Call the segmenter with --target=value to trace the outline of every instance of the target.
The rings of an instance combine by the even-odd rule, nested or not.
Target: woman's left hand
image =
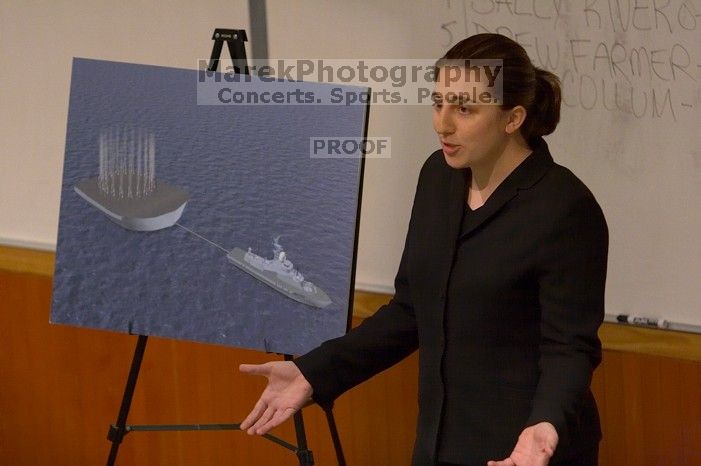
[[[488,461],[487,466],[547,466],[550,459],[553,455],[558,443],[559,438],[555,428],[550,422],[542,422],[525,428],[520,435],[516,445],[513,451],[509,457],[500,461]]]

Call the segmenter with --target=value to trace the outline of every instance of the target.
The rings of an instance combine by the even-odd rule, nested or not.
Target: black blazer
[[[347,335],[328,341],[295,362],[314,389],[313,400],[328,407],[341,393],[392,365],[419,348],[419,411],[413,464],[433,464],[436,459],[470,465],[508,457],[523,428],[544,420],[553,423],[561,439],[551,464],[569,464],[567,458],[597,446],[601,436],[597,408],[589,388],[592,372],[601,360],[601,345],[596,333],[604,317],[604,295],[609,231],[600,208],[589,189],[567,169],[554,163],[542,138],[529,156],[497,188],[482,207],[470,213],[461,230],[469,172],[448,167],[440,150],[431,155],[421,170],[404,249],[396,279],[394,298]]]

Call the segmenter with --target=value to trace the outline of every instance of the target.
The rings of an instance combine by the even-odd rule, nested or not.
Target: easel
[[[126,423],[148,338],[144,335],[139,334],[116,423],[111,425],[108,432],[107,438],[112,443],[107,462],[107,466],[114,466],[119,448],[124,436],[130,432],[141,431],[177,431],[208,430],[240,430],[240,424],[206,424],[184,425],[130,425]],[[227,43],[234,65],[234,72],[239,73],[249,74],[244,42],[248,40],[244,30],[222,29],[216,28],[211,39],[215,41],[207,71],[216,72],[224,42]],[[307,448],[305,429],[301,409],[293,415],[297,442],[296,446],[270,434],[263,435],[263,437],[296,453],[299,460],[300,466],[314,466],[312,451]],[[345,466],[345,462],[331,407],[324,408],[330,429],[339,466]],[[284,361],[291,361],[293,356],[285,354]]]

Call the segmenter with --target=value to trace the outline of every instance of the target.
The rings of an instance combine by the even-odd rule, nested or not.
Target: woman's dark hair
[[[526,119],[520,128],[521,133],[532,148],[540,136],[551,134],[555,129],[560,119],[561,91],[559,78],[551,72],[535,67],[522,46],[506,36],[490,33],[484,33],[471,36],[461,41],[451,48],[442,58],[437,61],[436,66],[440,67],[458,60],[464,61],[468,59],[479,60],[502,59],[503,95],[502,109],[511,109],[518,105],[523,106],[527,111]]]

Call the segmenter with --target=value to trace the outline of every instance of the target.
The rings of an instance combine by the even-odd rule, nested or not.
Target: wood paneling
[[[108,425],[115,421],[137,337],[103,331],[48,324],[53,256],[49,255],[35,263],[23,262],[21,251],[0,267],[0,465],[67,465],[74,466],[104,464],[110,446],[106,438]],[[602,366],[596,371],[592,384],[600,408],[604,433],[601,451],[601,466],[701,466],[701,363],[696,359],[645,354],[656,349],[642,341],[635,345],[614,334],[613,341],[633,350],[643,346],[643,352],[605,350]],[[148,344],[129,419],[131,424],[241,422],[256,399],[266,380],[238,374],[237,364],[262,362],[280,357],[244,350],[151,337]],[[336,402],[335,415],[349,466],[408,465],[414,437],[417,389],[417,359],[415,355],[344,395]],[[298,465],[294,454],[263,439],[238,432],[220,432],[149,433],[139,432],[128,434],[120,450],[118,465]],[[313,406],[304,410],[308,441],[318,465],[336,464],[330,437],[322,411]],[[368,315],[389,297],[356,293],[356,313]],[[663,341],[669,333],[645,329],[637,338]],[[293,426],[289,422],[274,433],[294,443]],[[694,344],[693,338],[684,337],[682,344]],[[602,328],[604,343],[610,337]],[[0,250],[0,260],[9,257]]]
[[[673,358],[701,362],[701,335],[693,333],[638,327],[627,325],[604,323],[599,332],[602,343],[605,349],[633,353],[668,357]]]
[[[137,337],[103,331],[49,324],[51,281],[50,276],[0,271],[0,465],[74,466],[104,464],[109,448],[106,436],[109,424],[115,421]],[[128,422],[132,424],[217,423],[236,423],[243,419],[265,384],[265,379],[242,375],[236,369],[240,363],[259,363],[282,358],[253,351],[150,337],[148,343]],[[341,398],[335,410],[339,430],[349,464],[408,464],[416,416],[416,355],[412,357]],[[136,432],[127,435],[120,449],[118,465],[297,465],[298,461],[293,453],[259,437],[250,437],[240,431],[166,433]],[[307,437],[317,463],[325,466],[336,462],[324,414],[317,406],[304,409]],[[293,425],[289,423],[276,430],[275,434],[295,444]]]
[[[642,465],[657,466],[678,465],[701,466],[701,364],[697,362],[640,354],[606,351],[602,365],[597,371],[593,386],[601,414],[604,437],[604,446],[601,457],[603,465]]]
[[[19,272],[23,272],[46,276],[50,276],[54,273],[55,259],[55,253],[51,252],[12,247],[0,245],[0,269],[7,271]]]

